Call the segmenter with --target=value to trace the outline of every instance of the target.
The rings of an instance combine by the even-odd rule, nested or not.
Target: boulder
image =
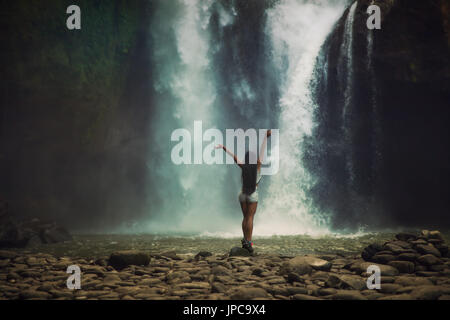
[[[377,263],[383,264],[387,264],[391,261],[395,260],[396,258],[394,255],[390,254],[376,254],[369,260]]]
[[[283,263],[280,268],[279,273],[281,275],[285,275],[291,273],[293,273],[299,275],[309,274],[313,271],[312,267],[308,264],[304,262],[300,262],[290,259],[292,260]]]
[[[441,257],[441,255],[440,251],[435,248],[432,244],[430,244],[426,245],[420,244],[416,246],[417,251],[425,255],[427,254],[431,254],[436,256],[437,257]]]
[[[348,288],[350,289],[361,290],[367,287],[366,281],[364,281],[360,276],[350,275],[341,275],[343,276],[339,276],[342,288]]]
[[[398,245],[391,242],[388,242],[383,246],[383,250],[391,251],[392,253],[397,254],[404,253],[405,251],[405,249]]]
[[[421,264],[427,266],[435,265],[443,263],[442,262],[442,261],[434,255],[430,254],[426,254],[426,255],[421,256],[416,260]]]
[[[250,252],[246,249],[239,247],[233,247],[230,251],[229,256],[243,256],[248,257],[246,256],[251,256]]]
[[[414,298],[418,300],[437,300],[441,295],[450,293],[450,288],[448,287],[439,286],[433,285],[427,285],[423,286],[420,286],[411,293]]]
[[[420,255],[416,253],[403,253],[399,255],[398,255],[396,259],[398,260],[405,261],[409,261],[414,262]]]
[[[393,260],[395,261],[391,261],[387,264],[395,268],[401,273],[413,273],[415,269],[415,266],[413,262],[407,261],[403,261]]]
[[[4,214],[0,219],[0,248],[21,248],[29,246],[36,246],[44,244],[55,243],[67,241],[71,241],[72,237],[68,231],[64,227],[60,226],[55,222],[46,222],[36,218],[18,222],[14,221],[8,214]]]
[[[359,291],[355,290],[338,290],[336,294],[332,295],[332,299],[337,300],[368,300],[367,298],[362,295]]]
[[[118,270],[125,268],[131,265],[143,265],[145,266],[149,264],[150,260],[150,255],[144,252],[135,250],[127,250],[125,251],[120,251],[112,253],[109,259],[108,264]]]
[[[381,276],[395,276],[399,274],[399,271],[394,267],[388,265],[372,263],[370,262],[364,262],[360,263],[356,263],[351,266],[351,270],[360,273],[365,273],[367,272],[367,268],[372,265],[375,265],[379,267],[381,272]]]
[[[405,287],[418,286],[431,285],[433,284],[429,279],[420,277],[408,276],[399,276],[395,279],[394,283]]]
[[[369,261],[371,257],[380,251],[384,250],[383,249],[383,247],[381,244],[377,243],[373,243],[371,244],[365,248],[364,249],[361,255],[364,260]]]
[[[201,251],[197,253],[194,258],[197,261],[207,257],[212,256],[212,253],[207,251]]]
[[[260,288],[240,288],[231,295],[231,299],[234,300],[249,300],[257,298],[268,298],[269,296],[267,292],[264,289]]]
[[[312,256],[298,256],[289,260],[289,264],[292,265],[301,265],[306,264],[308,265],[315,270],[325,271],[329,271],[332,267],[332,263],[326,260],[322,259]]]
[[[403,232],[395,235],[395,237],[399,240],[403,241],[416,240],[417,238],[417,236],[416,235],[412,233]]]

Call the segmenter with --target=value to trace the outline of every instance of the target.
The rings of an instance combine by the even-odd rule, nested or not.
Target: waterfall
[[[222,195],[225,172],[223,166],[192,165],[178,166],[172,163],[170,157],[172,145],[170,139],[172,130],[183,128],[191,132],[192,144],[202,143],[203,136],[194,134],[194,120],[201,120],[203,130],[216,127],[215,109],[216,91],[210,55],[210,37],[208,26],[213,1],[195,0],[182,0],[178,1],[155,1],[154,19],[151,28],[152,41],[155,47],[154,58],[156,79],[153,88],[157,93],[155,100],[158,114],[152,125],[155,142],[156,153],[164,155],[159,161],[152,161],[150,170],[157,172],[152,176],[157,194],[155,201],[159,205],[149,209],[156,212],[142,229],[147,232],[171,232],[194,233],[203,230],[218,230],[227,225],[227,217],[224,213],[226,205],[231,201]]]
[[[374,34],[375,30],[367,30],[367,67],[369,75],[370,82],[372,113],[372,127],[373,155],[373,167],[372,171],[374,179],[376,179],[380,171],[381,159],[381,143],[380,139],[381,133],[381,124],[377,101],[377,90],[375,74],[373,62],[374,38]],[[375,3],[372,0],[371,4]],[[376,184],[375,180],[373,184]]]
[[[342,75],[346,75],[341,77],[344,88],[343,99],[344,97],[342,116],[342,127],[344,134],[344,138],[348,146],[352,145],[351,140],[351,132],[350,119],[352,115],[352,110],[350,109],[352,105],[353,85],[353,25],[355,13],[357,5],[357,1],[355,1],[350,8],[347,15],[344,28],[343,40],[341,46],[340,59],[339,57]],[[349,191],[351,195],[353,192],[353,185],[355,180],[354,171],[354,167],[352,149],[347,152],[346,169],[349,176]]]
[[[307,191],[314,182],[308,174],[303,165],[303,147],[304,139],[311,135],[314,126],[313,119],[314,104],[312,101],[310,84],[312,80],[314,66],[321,46],[344,9],[343,3],[335,3],[330,5],[329,1],[320,1],[310,2],[289,0],[280,3],[268,12],[267,32],[273,47],[272,54],[279,67],[279,71],[282,75],[280,107],[281,111],[279,122],[280,134],[279,154],[280,158],[280,169],[277,175],[272,176],[267,179],[270,185],[255,224],[255,234],[319,234],[328,232],[328,218],[326,214],[316,211],[307,195]]]
[[[344,10],[347,0],[326,1],[284,0],[273,2],[252,2],[238,1],[227,3],[197,0],[153,1],[152,21],[150,28],[152,47],[154,102],[156,110],[151,126],[154,143],[149,162],[150,178],[154,191],[149,202],[150,219],[140,225],[138,231],[165,233],[175,232],[241,236],[240,220],[242,215],[237,196],[240,186],[240,171],[237,166],[175,165],[170,160],[171,147],[170,136],[173,129],[184,128],[193,133],[194,120],[202,120],[204,128],[267,128],[270,123],[280,130],[280,144],[270,146],[279,151],[280,169],[276,175],[264,177],[260,191],[261,198],[255,220],[255,235],[292,234],[322,234],[328,232],[328,215],[315,209],[307,193],[314,183],[303,163],[305,139],[310,137],[315,126],[313,114],[315,108],[311,91],[314,69],[321,46]]]
[[[349,106],[350,108],[353,91],[353,30],[353,25],[355,13],[357,5],[357,1],[355,1],[350,8],[345,22],[344,32],[343,39],[341,47],[341,61],[346,61],[342,65],[346,67],[346,74],[344,94],[343,122],[345,128],[347,123],[348,118],[347,118],[349,110],[348,111]]]

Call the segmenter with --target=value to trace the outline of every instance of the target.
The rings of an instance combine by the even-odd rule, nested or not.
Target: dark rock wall
[[[318,178],[318,183],[311,192],[318,206],[334,213],[334,227],[339,228],[364,226],[375,227],[388,226],[449,225],[448,213],[450,208],[448,199],[450,171],[448,146],[449,140],[448,122],[449,118],[450,80],[449,6],[447,1],[375,1],[382,9],[382,30],[369,31],[366,26],[367,15],[366,10],[371,1],[358,1],[353,28],[353,69],[350,113],[344,126],[342,115],[344,104],[343,95],[347,70],[342,70],[340,56],[347,10],[324,45],[316,67],[317,80],[314,84],[318,108],[315,116],[318,124],[306,155],[309,168]],[[372,55],[368,43],[369,32],[373,32]],[[352,164],[350,171],[348,163]]]
[[[17,0],[5,3],[2,8],[2,41],[5,49],[1,50],[2,72],[1,144],[0,155],[1,180],[0,191],[2,197],[9,201],[11,213],[16,216],[34,216],[64,220],[74,229],[89,222],[90,227],[114,225],[125,207],[130,217],[139,217],[144,206],[142,194],[145,190],[146,127],[151,113],[148,85],[151,68],[146,65],[150,50],[146,35],[148,14],[147,1],[78,1],[81,11],[81,30],[69,31],[66,27],[66,9],[72,1],[45,2]],[[102,219],[98,212],[108,212]]]

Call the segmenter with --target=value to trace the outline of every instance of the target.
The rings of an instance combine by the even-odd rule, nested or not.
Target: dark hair
[[[242,174],[243,188],[243,192],[246,194],[250,194],[254,192],[256,188],[257,170],[256,158],[254,154],[252,152],[248,151],[245,155],[245,162],[242,166]],[[256,163],[251,163],[251,162],[255,162]]]

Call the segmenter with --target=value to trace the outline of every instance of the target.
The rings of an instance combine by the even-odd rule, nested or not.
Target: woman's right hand
[[[222,149],[223,147],[223,145],[222,144],[218,144],[215,148],[216,149]]]

